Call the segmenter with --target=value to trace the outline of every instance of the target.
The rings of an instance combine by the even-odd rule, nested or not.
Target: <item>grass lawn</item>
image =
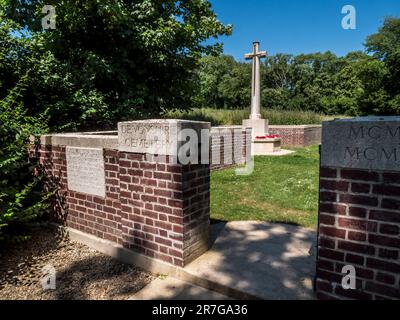
[[[251,220],[256,220],[294,224],[310,228],[316,229],[317,225],[318,181],[319,161],[318,146],[312,146],[307,148],[295,149],[296,153],[287,156],[277,157],[255,157],[255,170],[251,176],[236,176],[234,169],[213,172],[211,176],[211,218],[224,221]]]

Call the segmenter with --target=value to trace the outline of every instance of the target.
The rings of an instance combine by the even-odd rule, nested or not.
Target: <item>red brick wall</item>
[[[59,222],[64,222],[67,226],[117,243],[121,243],[121,224],[119,192],[118,150],[104,150],[106,193],[105,198],[85,194],[68,190],[67,181],[66,152],[66,146],[43,146],[39,151],[39,159],[48,178],[48,186],[57,188],[57,192],[53,202],[53,213]]]
[[[122,237],[124,246],[141,252],[149,256],[180,266],[184,266],[207,249],[207,235],[209,224],[209,165],[172,165],[165,163],[155,163],[146,161],[143,154],[130,154],[120,152],[119,166],[121,194]]]
[[[35,152],[30,152],[32,158],[38,158],[42,170],[48,178],[47,185],[57,191],[53,201],[52,212],[59,222],[65,223],[69,227],[122,245],[151,257],[179,266],[184,266],[208,249],[210,165],[172,165],[147,161],[145,155],[120,152],[116,150],[104,150],[106,194],[105,198],[80,193],[68,190],[67,181],[66,146],[42,146]]]
[[[348,169],[326,168],[321,168],[320,191],[318,259],[317,266],[317,295],[319,299],[400,299],[400,173],[395,173]],[[352,265],[356,268],[357,290],[344,290],[341,285],[343,276],[341,272],[344,265]]]
[[[304,147],[315,144],[319,144],[321,141],[321,126],[269,126],[269,134],[276,134],[281,136],[282,142],[282,146]]]
[[[210,152],[211,170],[215,171],[246,163],[247,154],[251,152],[251,129],[243,130],[239,127],[214,127],[211,133],[211,145]],[[236,136],[233,131],[239,129],[242,133]],[[228,151],[232,153],[228,155],[224,153]]]

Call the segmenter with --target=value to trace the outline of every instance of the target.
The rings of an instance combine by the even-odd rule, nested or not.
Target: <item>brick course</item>
[[[210,152],[211,170],[214,171],[246,163],[247,156],[251,151],[251,129],[244,130],[239,126],[234,126],[232,127],[213,127],[211,131],[211,145]]]
[[[316,287],[318,299],[400,299],[400,262],[399,258],[400,246],[399,232],[400,228],[400,174],[374,171],[333,168],[322,167],[320,176],[321,186],[320,192],[318,258]],[[344,290],[341,286],[342,277],[341,270],[346,263],[356,267],[357,285],[357,290]]]
[[[167,163],[159,163],[155,165],[145,159],[145,155],[138,154],[134,157],[130,154],[121,152],[119,156],[120,160],[120,177],[125,181],[121,186],[121,192],[122,242],[124,246],[141,252],[149,256],[180,266],[184,266],[207,249],[207,235],[209,224],[209,165],[171,165]],[[144,171],[136,170],[130,173],[131,167],[141,167]]]
[[[276,134],[281,136],[282,146],[306,147],[315,144],[319,144],[321,141],[321,125],[313,125],[285,126],[283,125],[279,126],[269,125],[269,134]]]

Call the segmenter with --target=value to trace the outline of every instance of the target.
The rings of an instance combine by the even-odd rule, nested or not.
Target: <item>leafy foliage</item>
[[[9,0],[10,6],[9,17],[20,23],[22,28],[29,31],[30,54],[37,55],[37,60],[31,65],[33,70],[31,84],[24,98],[32,114],[49,109],[50,127],[55,129],[70,130],[112,127],[119,121],[147,117],[157,115],[163,110],[171,108],[183,109],[193,105],[197,86],[195,70],[202,55],[220,53],[221,47],[218,43],[214,45],[205,44],[205,40],[230,33],[232,28],[219,22],[208,1],[200,0],[141,0],[137,1],[121,0],[69,0],[53,1],[36,0],[32,1],[16,0]],[[41,28],[42,8],[45,4],[54,6],[56,10],[56,29],[43,32]]]
[[[44,116],[36,118],[27,116],[26,111],[23,104],[20,100],[25,86],[26,77],[24,77],[16,88],[12,89],[5,99],[0,100],[0,241],[5,240],[17,240],[25,238],[14,231],[40,216],[47,207],[47,200],[49,195],[45,194],[41,191],[41,177],[34,175],[34,171],[35,165],[28,163],[28,139],[31,134],[44,132],[46,120]]]
[[[385,63],[387,70],[384,79],[384,87],[389,96],[389,99],[387,108],[396,110],[397,114],[400,114],[400,103],[399,105],[400,97],[400,19],[390,17],[385,20],[384,24],[377,33],[372,35],[367,38],[366,44],[367,51],[373,54],[374,57]]]
[[[34,68],[28,68],[29,65],[36,65],[37,70],[41,68],[37,55],[31,54],[34,41],[29,40],[21,34],[17,32],[20,28],[16,22],[6,18],[4,8],[4,0],[0,4],[0,241],[6,240],[15,241],[24,238],[19,231],[24,226],[42,214],[46,208],[48,195],[41,192],[41,177],[34,175],[35,165],[28,162],[28,148],[29,136],[47,131],[47,117],[46,112],[38,113],[31,117],[25,104],[25,100],[29,87],[35,78]]]
[[[249,84],[251,81],[251,65],[236,62],[233,57],[227,56],[204,56],[201,61],[199,70],[200,88],[198,103],[201,105],[216,108],[232,108],[246,104],[251,92]]]

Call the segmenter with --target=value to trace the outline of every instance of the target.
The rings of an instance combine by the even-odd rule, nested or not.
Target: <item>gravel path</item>
[[[34,300],[38,299],[51,300],[85,299],[92,300],[115,299],[120,300],[127,299],[151,282],[155,278],[150,274],[133,266],[124,264],[78,243],[70,241],[60,230],[50,226],[42,227],[33,230],[32,238],[25,242],[5,248],[0,248],[0,300],[15,300],[25,299]],[[48,265],[53,266],[56,270],[56,290],[44,290],[40,281],[42,277],[42,268]]]

